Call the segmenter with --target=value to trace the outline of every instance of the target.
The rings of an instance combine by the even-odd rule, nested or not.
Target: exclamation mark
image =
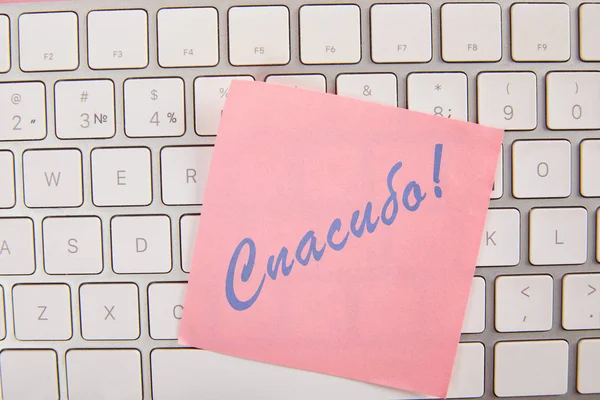
[[[436,144],[435,146],[434,161],[433,180],[436,184],[440,184],[439,172],[440,174],[441,161],[443,146],[442,144]],[[437,198],[442,198],[442,190],[440,186],[436,185],[434,188],[434,192]]]

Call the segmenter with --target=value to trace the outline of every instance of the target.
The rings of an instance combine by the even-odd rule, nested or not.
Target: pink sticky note
[[[478,252],[503,134],[500,130],[331,95],[264,83],[233,81],[225,107],[211,165],[179,336],[181,343],[229,355],[353,379],[441,397],[447,393]]]

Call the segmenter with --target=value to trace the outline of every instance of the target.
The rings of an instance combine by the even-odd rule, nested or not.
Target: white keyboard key
[[[80,294],[81,331],[84,339],[89,340],[133,340],[138,338],[140,334],[139,306],[138,297],[138,287],[131,283],[115,284],[83,284],[80,288]]]
[[[50,217],[43,220],[44,267],[47,274],[99,274],[103,268],[102,241],[102,235],[101,220],[97,217]]]
[[[5,312],[4,295],[4,291],[2,286],[0,286],[0,340],[1,340],[5,339],[6,335],[6,329]],[[0,384],[1,386],[1,381]]]
[[[43,71],[76,70],[79,65],[79,47],[78,18],[75,12],[46,12],[44,13],[36,13],[22,14],[19,18],[19,56],[21,69],[26,72]]]
[[[148,289],[148,302],[149,314],[150,336],[154,339],[177,339],[180,321],[182,317],[183,307],[186,287],[186,283],[152,283]]]
[[[161,67],[215,66],[219,62],[218,35],[218,19],[217,10],[212,7],[200,7],[196,8],[170,8],[162,9],[157,13],[158,35],[158,57]]]
[[[596,261],[600,262],[600,213],[597,212],[596,215]]]
[[[130,137],[182,136],[185,132],[184,81],[180,78],[160,78],[158,79],[129,79],[125,81],[124,89],[125,125],[125,134]]]
[[[480,73],[477,77],[477,95],[478,123],[506,130],[534,130],[537,125],[537,94],[536,75],[532,72],[492,72],[490,73]]]
[[[111,221],[112,267],[115,272],[121,274],[148,273],[165,273],[171,270],[172,266],[171,237],[171,228],[169,216],[164,215],[155,216],[116,216]]]
[[[246,80],[252,81],[254,78],[247,75],[241,75],[239,76],[213,76],[197,77],[194,82],[194,91],[195,127],[197,135],[216,135],[218,130],[222,110],[226,100],[231,81],[235,79]]]
[[[448,391],[447,398],[477,398],[483,396],[484,390],[485,350],[483,344],[474,342],[475,343],[459,343],[454,364],[452,375]]]
[[[586,3],[579,6],[579,32],[580,54],[580,58],[585,61],[600,61],[600,44],[597,39],[600,35],[600,4],[594,3]]]
[[[80,150],[72,149],[70,150],[34,150],[26,151],[23,155],[24,203],[29,207],[77,207],[83,204],[82,158]]]
[[[94,204],[98,206],[120,206],[147,205],[151,203],[152,199],[151,164],[150,150],[146,148],[93,149],[91,154],[92,178],[92,194]]]
[[[42,139],[46,137],[46,100],[45,87],[42,82],[23,82],[19,83],[0,83],[0,141],[19,140],[31,140]]]
[[[194,400],[200,398],[237,398],[240,393],[246,393],[245,398],[251,400],[278,399],[296,400],[307,399],[336,399],[357,400],[368,399],[379,400],[400,399],[423,399],[423,395],[312,372],[289,368],[232,357],[207,351],[190,349],[162,349],[151,351],[151,372],[153,400]],[[482,396],[484,387],[484,349],[481,343],[460,343],[448,392],[448,398],[473,398]],[[231,376],[236,376],[236,385],[230,385]],[[210,379],[197,379],[202,376],[210,376]],[[279,384],[273,385],[273,380]]]
[[[87,22],[88,30],[88,56],[90,69],[99,69],[145,68],[148,64],[148,17],[146,11],[138,9],[114,10],[93,11],[88,14]]]
[[[432,59],[432,38],[431,7],[427,4],[375,4],[370,8],[371,18],[371,55],[374,63],[427,62]]]
[[[548,128],[556,130],[589,129],[600,129],[600,117],[596,111],[600,106],[600,72],[552,72],[546,76],[546,108]]]
[[[247,65],[283,65],[290,62],[290,32],[289,9],[285,6],[237,6],[229,8],[228,15],[229,39],[229,59],[232,65],[240,66]]]
[[[569,330],[588,329],[600,329],[600,274],[569,274],[564,276],[563,281],[562,327]]]
[[[571,192],[571,146],[569,141],[565,140],[520,140],[513,143],[513,169],[512,173],[513,183],[513,195],[518,198],[568,197]]]
[[[300,27],[300,54],[301,62],[305,64],[351,64],[358,63],[361,59],[361,43],[360,8],[354,4],[336,4],[334,5],[304,5],[299,9]]]
[[[535,208],[530,211],[529,260],[534,265],[584,264],[587,258],[587,209],[579,207],[571,208]]]
[[[0,153],[0,208],[12,208],[15,204],[15,189],[14,158],[13,153],[7,150],[6,151],[2,150]]]
[[[424,396],[402,396],[402,392],[383,387],[326,375],[237,358],[202,350],[188,349],[157,349],[151,352],[151,366],[152,392],[154,400],[195,400],[201,398],[215,398],[224,399],[237,398],[240,392],[245,394],[245,399],[252,400],[279,399],[294,400],[309,399],[343,399],[347,400],[405,398],[419,399]],[[230,376],[236,376],[236,385],[230,385]],[[202,376],[210,376],[210,379],[197,379]],[[277,386],[269,383],[274,381],[278,382]]]
[[[69,286],[65,284],[49,284],[45,285],[31,284],[21,284],[13,287],[13,293],[15,337],[19,340],[69,340],[72,335],[71,295]]]
[[[527,275],[525,276],[501,276],[496,279],[495,286],[495,329],[501,332],[549,331],[552,327],[553,297],[553,278],[548,275]]]
[[[311,90],[324,93],[326,92],[326,80],[324,76],[320,74],[300,74],[296,75],[270,75],[266,78],[266,82]]]
[[[31,274],[35,271],[34,242],[34,229],[32,220],[28,218],[0,218],[0,275],[26,275]]]
[[[518,264],[520,260],[520,212],[516,209],[490,209],[488,211],[481,241],[479,253],[477,261],[477,266],[514,266]]]
[[[2,395],[4,400],[21,400],[26,399],[55,400],[59,400],[57,356],[54,350],[5,350],[0,353],[0,362]]]
[[[10,55],[11,57],[10,46],[10,23],[9,19],[6,15],[0,14],[0,73],[3,73],[9,71],[11,66]]]
[[[580,149],[581,167],[580,165],[581,194],[586,197],[600,197],[600,174],[597,173],[600,171],[600,140],[585,140],[581,142]]]
[[[462,327],[462,333],[480,333],[484,331],[485,327],[485,280],[480,277],[474,277],[472,283],[470,294]]]
[[[512,57],[514,61],[567,61],[570,57],[570,21],[569,5],[562,3],[518,3],[511,6],[511,41]]]
[[[183,271],[189,273],[191,269],[196,241],[196,236],[200,219],[200,215],[185,215],[181,217],[180,224],[181,261],[181,266]]]
[[[69,400],[142,400],[142,383],[141,378],[142,359],[139,351],[132,349],[106,350],[69,350],[66,355],[66,367],[68,396]]]
[[[579,393],[586,394],[600,393],[600,381],[598,378],[598,372],[600,369],[600,339],[588,339],[579,341],[578,346],[577,380],[577,390]]]
[[[497,168],[495,174],[493,186],[492,185],[491,199],[497,199],[502,197],[503,193],[503,187],[504,183],[503,174],[503,166],[504,162],[503,161],[504,157],[503,156],[503,145],[501,145],[500,153],[498,157]]]
[[[84,139],[107,138],[113,137],[116,131],[115,120],[115,109],[114,86],[113,81],[106,79],[100,80],[68,80],[56,82],[55,90],[56,134],[60,139]]]
[[[204,194],[214,147],[212,146],[187,146],[185,147],[166,147],[161,150],[161,169],[162,199],[165,204],[170,205],[198,205],[203,203],[204,199]]]
[[[476,3],[454,4],[443,4],[441,9],[442,55],[443,59],[448,62],[472,61],[486,61],[490,62],[499,61],[502,56],[501,26],[502,26],[500,5],[495,3],[484,4]]]
[[[563,340],[540,341],[526,341],[504,342],[497,343],[495,347],[494,368],[494,392],[498,397],[549,395],[559,395],[567,393],[568,383],[568,360],[569,344]]]
[[[366,101],[397,107],[398,103],[398,82],[395,74],[389,73],[375,73],[371,74],[341,74],[336,77],[336,87],[338,95],[344,96]]]
[[[467,76],[463,73],[412,73],[408,75],[407,84],[407,91],[408,109],[435,115],[445,118],[450,118],[467,121],[468,117],[467,112]]]

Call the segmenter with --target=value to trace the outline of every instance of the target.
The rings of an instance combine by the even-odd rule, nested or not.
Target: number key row
[[[124,82],[124,133],[130,137],[149,137],[182,136],[186,131],[184,80],[180,78],[131,78]],[[83,139],[110,138],[116,134],[116,122],[114,82],[108,79],[96,80],[63,80],[55,84],[56,134],[60,139]],[[537,76],[532,72],[481,72],[477,78],[477,122],[507,130],[534,130],[537,126]],[[595,95],[600,89],[600,72],[551,72],[546,75],[547,100],[546,107],[548,128],[555,130],[600,129],[600,116],[593,111],[600,107],[600,99]],[[46,91],[43,82],[22,82],[18,83],[0,83],[0,126],[9,127],[0,131],[0,140],[33,140],[46,138]],[[454,72],[412,73],[407,76],[407,105],[409,109],[462,120],[468,120],[467,74]],[[232,80],[253,80],[252,75],[234,76],[200,76],[194,82],[195,131],[199,135],[216,135],[222,110]],[[398,77],[392,73],[339,74],[336,79],[337,94],[394,106],[398,105]],[[321,91],[327,90],[325,76],[317,74],[295,75],[270,75],[265,81]]]

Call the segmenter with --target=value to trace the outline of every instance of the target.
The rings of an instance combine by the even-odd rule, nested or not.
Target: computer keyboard
[[[251,399],[379,399],[424,398],[418,395],[322,375],[256,363],[178,346],[176,339],[197,225],[201,219],[203,192],[221,112],[231,80],[242,79],[295,86],[503,128],[506,132],[449,394],[452,398],[505,398],[525,396],[600,398],[600,235],[598,228],[600,200],[600,77],[600,4],[578,2],[472,2],[432,0],[426,3],[317,2],[262,0],[244,5],[228,0],[200,4],[192,0],[77,1],[0,4],[0,382],[2,399]]]

